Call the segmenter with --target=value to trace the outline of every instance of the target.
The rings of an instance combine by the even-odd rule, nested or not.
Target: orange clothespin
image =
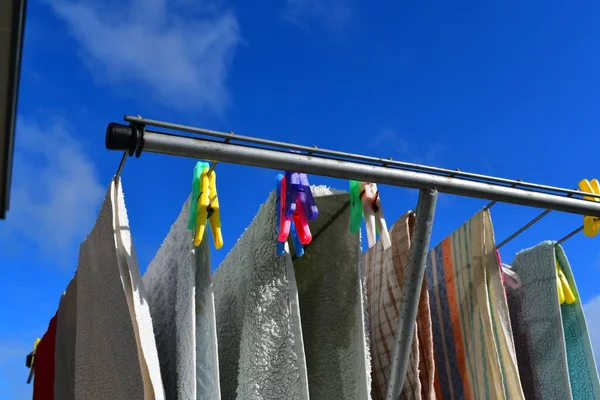
[[[584,234],[589,237],[593,237],[597,235],[600,231],[600,219],[592,216],[584,216]],[[600,194],[600,184],[597,179],[593,179],[590,181],[584,179],[579,182],[579,186],[580,190],[584,192],[596,194]],[[583,196],[584,199],[589,200],[600,202],[600,198],[588,196]]]

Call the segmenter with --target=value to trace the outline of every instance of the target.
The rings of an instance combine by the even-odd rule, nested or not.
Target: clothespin
[[[355,233],[359,231],[363,218],[363,209],[361,199],[361,194],[359,182],[354,180],[349,180],[350,188],[349,192],[350,198],[350,232]]]
[[[557,282],[557,286],[560,304],[573,304],[576,300],[574,293],[571,289],[558,260],[555,259],[556,270]]]
[[[361,221],[364,217],[367,234],[367,240],[369,247],[375,246],[377,234],[379,234],[384,249],[391,248],[391,241],[384,215],[379,192],[375,183],[370,183],[350,181],[350,205],[351,209],[350,228],[351,232],[357,232],[360,228]]]
[[[216,171],[210,171],[208,164],[204,163],[199,180],[198,200],[196,204],[196,216],[194,246],[198,246],[201,244],[206,226],[207,220],[209,221],[212,235],[215,246],[217,250],[223,247],[223,241],[221,227],[219,202],[218,201],[218,194],[216,188]],[[196,168],[195,170],[194,178],[196,178]],[[192,195],[194,195],[194,186],[193,191]],[[190,223],[187,227],[190,228]]]
[[[305,173],[291,172],[285,171],[286,187],[285,217],[291,218],[297,210],[298,203],[303,209],[305,215],[308,220],[315,220],[318,216],[318,209],[311,191],[307,176]]]
[[[501,266],[503,282],[513,289],[518,289],[522,287],[522,282],[517,272],[512,269],[512,266],[503,263]]]
[[[277,216],[276,226],[277,232],[277,236],[279,239],[280,227],[281,229],[282,204],[283,204],[281,195],[282,191],[282,181],[284,180],[284,176],[281,174],[276,175],[276,188],[277,204],[276,202]],[[290,223],[290,227],[289,230],[292,236],[292,239],[294,243],[295,251],[297,256],[300,257],[304,255],[304,247],[300,241],[296,230],[295,225]],[[285,241],[281,241],[277,240],[277,255],[280,256],[284,254],[285,250]]]
[[[282,243],[286,241],[290,233],[292,222],[295,227],[298,237],[299,242],[304,245],[310,244],[312,237],[309,227],[304,205],[302,205],[297,189],[288,190],[288,184],[287,175],[281,179],[280,197],[281,199],[281,205],[278,211],[280,215],[280,227],[278,235],[278,241]],[[291,197],[296,195],[295,201],[291,201]],[[290,210],[294,211],[289,215]],[[310,197],[312,200],[312,192]],[[310,192],[310,187],[307,188]]]
[[[200,194],[200,181],[202,172],[205,168],[209,168],[209,164],[205,162],[198,161],[195,166],[193,171],[192,190],[192,195],[190,203],[190,210],[188,222],[188,230],[195,230],[196,226],[199,196]]]
[[[600,231],[600,219],[592,216],[584,216],[584,234],[589,237],[593,237],[597,235]],[[597,179],[593,179],[590,181],[584,179],[579,182],[579,186],[580,190],[584,192],[596,194],[600,194],[600,184]],[[588,196],[583,196],[584,199],[589,200],[600,202],[600,198]]]
[[[34,343],[33,351],[26,356],[26,367],[30,369],[29,375],[27,381],[28,385],[30,383],[32,379],[34,374],[35,358],[35,354],[37,347],[41,340],[40,338],[36,338],[36,339]]]

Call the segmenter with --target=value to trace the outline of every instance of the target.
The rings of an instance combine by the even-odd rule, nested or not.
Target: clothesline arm
[[[241,136],[166,123],[133,117],[126,117],[130,125],[110,123],[106,135],[106,148],[113,150],[128,151],[130,155],[139,156],[143,151],[267,168],[278,170],[291,170],[324,176],[346,179],[351,179],[417,189],[433,188],[439,192],[566,212],[600,217],[600,202],[581,199],[581,193],[573,190],[456,171],[365,156]],[[194,137],[147,130],[148,123],[167,129],[212,136],[229,142],[206,138]],[[297,153],[288,150],[302,151]]]
[[[433,189],[421,189],[417,208],[415,225],[411,243],[411,252],[401,293],[399,305],[399,317],[397,323],[395,340],[391,356],[392,361],[386,394],[386,399],[399,400],[405,382],[411,345],[413,338],[416,318],[419,305],[419,300],[422,287],[437,201],[438,192]]]

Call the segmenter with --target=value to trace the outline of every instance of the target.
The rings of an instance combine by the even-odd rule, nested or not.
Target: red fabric
[[[55,355],[56,314],[50,321],[48,329],[42,338],[36,349],[34,361],[34,366],[35,370],[33,390],[33,400],[54,400],[54,394]]]

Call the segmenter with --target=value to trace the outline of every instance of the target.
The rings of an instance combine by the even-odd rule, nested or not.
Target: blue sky
[[[122,155],[103,149],[106,124],[130,114],[243,134],[404,160],[573,188],[580,179],[598,177],[597,157],[590,151],[600,143],[597,132],[600,121],[600,53],[598,49],[600,3],[588,1],[567,4],[559,2],[410,2],[347,0],[271,0],[255,3],[220,0],[197,1],[183,0],[110,1],[30,0],[23,60],[11,206],[7,220],[0,222],[0,264],[2,274],[0,344],[0,398],[30,398],[24,359],[35,338],[43,334],[76,267],[79,244],[92,227],[103,196]],[[142,272],[152,258],[188,196],[194,160],[144,153],[140,159],[129,159],[122,175],[132,232]],[[224,258],[273,187],[276,171],[220,164],[217,170],[225,247],[212,255],[215,267]],[[565,243],[594,339],[600,349],[599,238],[589,239],[581,234]],[[503,259],[510,262],[517,251],[548,239],[559,239],[582,223],[582,217],[554,212],[502,250]],[[433,242],[437,243],[484,205],[484,201],[444,195],[439,198]],[[500,204],[491,209],[498,242],[537,214],[540,210]],[[417,193],[403,188],[380,187],[388,225],[416,203]],[[346,189],[348,182],[311,176],[311,182]]]

